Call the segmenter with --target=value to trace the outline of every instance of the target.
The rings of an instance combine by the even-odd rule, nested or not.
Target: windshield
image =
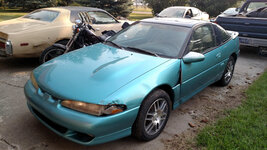
[[[27,18],[37,20],[51,22],[59,15],[59,12],[54,11],[42,10],[37,10],[39,11],[35,11],[23,17],[23,18]]]
[[[239,12],[235,10],[238,10],[235,8],[230,8],[226,10],[222,13],[227,14],[237,14]]]
[[[190,31],[190,28],[176,26],[172,25],[160,24],[140,22],[127,28],[123,30],[114,36],[107,40],[114,43],[116,44],[116,45],[126,49],[127,50],[137,50],[137,49],[145,51],[148,53],[153,54],[156,56],[159,56],[171,58],[177,58],[183,46]]]
[[[157,15],[160,17],[172,17],[172,18],[174,17],[183,18],[185,10],[184,8],[180,8],[170,7],[171,8],[167,8],[162,11]]]
[[[249,4],[247,8],[247,12],[254,11],[252,10],[258,9],[263,7],[267,7],[267,2],[253,2],[249,3]]]

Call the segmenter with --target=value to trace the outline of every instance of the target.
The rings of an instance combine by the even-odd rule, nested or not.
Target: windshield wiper
[[[123,47],[111,41],[106,41],[106,43],[110,43],[116,47],[121,49],[125,49]]]
[[[158,57],[159,57],[159,55],[155,53],[141,49],[133,47],[126,47],[126,48],[131,50],[140,52],[152,55]]]

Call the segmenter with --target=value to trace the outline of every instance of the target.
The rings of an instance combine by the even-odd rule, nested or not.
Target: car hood
[[[102,44],[97,44],[78,50],[74,51],[54,59],[51,61],[42,65],[34,70],[34,74],[41,89],[52,95],[61,99],[68,99],[92,103],[99,104],[105,104],[104,99],[131,81],[139,77],[149,71],[166,62],[170,59],[151,56],[119,49]]]
[[[45,22],[31,19],[23,18],[18,18],[16,19],[9,20],[1,22],[0,23],[0,31],[4,33],[10,34],[20,32],[22,32],[30,29],[39,28],[44,25],[46,25],[49,23]]]

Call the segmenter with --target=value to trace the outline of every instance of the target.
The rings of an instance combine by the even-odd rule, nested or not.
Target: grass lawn
[[[152,9],[151,9],[147,7],[137,7],[133,6],[133,11],[146,12],[152,12]]]
[[[142,19],[154,17],[153,16],[152,14],[143,14],[135,13],[131,13],[129,17],[128,18],[129,20],[134,21],[141,20]]]
[[[247,98],[239,108],[227,112],[227,117],[218,121],[215,125],[209,126],[205,128],[198,134],[197,139],[197,143],[199,147],[206,149],[231,149],[250,150],[254,150],[258,149],[267,150],[267,71],[246,91],[246,96]]]
[[[24,15],[28,13],[22,12],[21,12],[17,9],[9,9],[3,10],[1,7],[0,10],[0,21],[2,21],[16,18]]]

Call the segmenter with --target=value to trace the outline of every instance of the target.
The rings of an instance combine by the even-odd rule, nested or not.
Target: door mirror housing
[[[189,52],[188,54],[183,57],[184,64],[185,63],[191,63],[203,61],[205,58],[205,56],[203,54],[195,52]]]
[[[124,29],[130,26],[131,25],[127,22],[124,22],[122,26],[122,29]]]

